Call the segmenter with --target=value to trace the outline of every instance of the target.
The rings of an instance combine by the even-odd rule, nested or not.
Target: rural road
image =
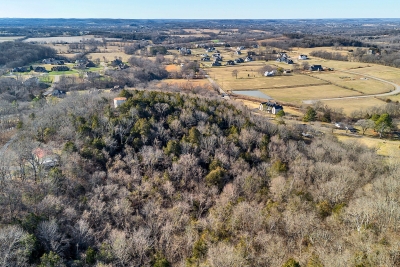
[[[332,98],[320,99],[308,100],[304,100],[303,103],[306,104],[312,104],[318,101],[340,100],[349,99],[355,99],[373,97],[380,97],[389,96],[393,95],[400,94],[400,87],[399,85],[389,81],[372,76],[358,73],[356,72],[350,71],[346,71],[342,70],[341,72],[358,75],[371,79],[375,80],[392,85],[393,87],[394,85],[395,90],[386,93],[376,94],[365,95],[357,96],[340,97]]]
[[[229,95],[212,79],[209,75],[205,75],[205,76],[214,87],[217,88],[220,94],[224,96],[222,97],[225,99],[230,99]]]

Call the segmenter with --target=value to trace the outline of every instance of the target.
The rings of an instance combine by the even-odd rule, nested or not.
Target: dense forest
[[[47,58],[55,57],[56,53],[54,49],[47,47],[27,43],[19,42],[0,42],[0,67],[3,66],[10,68],[25,66],[26,65],[42,59]]]
[[[118,110],[111,106],[111,99],[95,95],[73,95],[59,102],[37,101],[33,111],[19,126],[18,138],[11,145],[15,152],[14,158],[1,158],[0,177],[0,259],[4,266],[289,266],[399,266],[400,258],[398,238],[400,186],[398,165],[385,161],[374,152],[354,144],[341,144],[329,135],[306,140],[301,137],[305,125],[289,126],[272,124],[240,105],[214,98],[147,90],[143,91],[122,91],[120,95],[128,99]],[[55,157],[57,164],[50,166],[39,164],[44,155]],[[12,160],[18,167],[8,168],[7,160]]]

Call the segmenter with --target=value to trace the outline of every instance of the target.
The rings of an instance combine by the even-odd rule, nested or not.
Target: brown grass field
[[[400,159],[400,152],[399,141],[394,141],[382,139],[366,137],[356,138],[348,136],[342,135],[338,135],[337,137],[339,141],[346,143],[346,142],[353,143],[353,142],[357,142],[370,148],[375,149],[379,155],[390,157],[392,159],[387,159],[389,160],[393,159],[397,161],[398,160]]]
[[[316,72],[311,74],[312,76],[326,80],[336,85],[343,86],[357,91],[364,94],[376,94],[388,92],[393,91],[395,86],[372,79],[367,79],[360,75],[356,75],[340,72]]]
[[[276,100],[291,103],[298,104],[302,104],[302,100],[316,99],[329,98],[351,96],[356,96],[361,94],[357,92],[345,89],[332,85],[319,85],[321,86],[303,87],[290,88],[280,89],[271,89],[259,90]]]
[[[195,79],[191,80],[181,79],[167,79],[159,82],[159,86],[163,85],[161,84],[176,85],[185,88],[190,88],[200,86],[207,88],[210,87],[211,90],[211,85],[208,80],[209,79]]]
[[[383,106],[386,104],[385,102],[376,98],[372,97],[367,97],[369,98],[347,99],[339,100],[321,101],[328,106],[337,110],[342,109],[343,111],[346,115],[350,115],[353,111],[361,110],[365,110],[369,108]]]
[[[180,70],[180,66],[176,65],[168,65],[164,68],[169,72],[176,72]]]

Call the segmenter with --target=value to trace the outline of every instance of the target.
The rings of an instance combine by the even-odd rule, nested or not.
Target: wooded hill
[[[111,99],[94,95],[68,97],[57,103],[43,103],[22,124],[17,141],[12,144],[16,156],[14,169],[2,168],[0,174],[0,258],[5,259],[9,266],[25,266],[29,264],[45,266],[314,266],[399,266],[400,261],[398,228],[400,189],[398,164],[388,164],[374,152],[354,144],[340,144],[331,136],[319,137],[307,142],[301,138],[301,127],[278,126],[240,106],[235,106],[230,102],[190,95],[149,91],[122,92],[128,100],[118,110],[110,106]],[[44,151],[53,151],[59,154],[59,166],[45,169],[33,155],[38,147]]]
[[[47,47],[39,45],[32,44],[20,42],[13,42],[4,42],[0,43],[0,67],[5,66],[8,68],[12,68],[25,66],[34,62],[42,59],[55,57],[56,53],[54,49]]]

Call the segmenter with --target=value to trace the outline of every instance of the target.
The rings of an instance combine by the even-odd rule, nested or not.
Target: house
[[[19,67],[12,69],[12,72],[30,72],[30,69],[27,67]]]
[[[62,66],[55,66],[51,68],[51,71],[68,71],[70,70],[69,67],[61,65]]]
[[[45,168],[51,168],[57,166],[59,161],[58,156],[50,151],[50,150],[38,147],[32,151],[32,153],[36,161]]]
[[[212,54],[212,57],[216,58],[221,57],[220,53],[216,53]]]
[[[265,78],[266,77],[271,77],[275,75],[276,73],[276,71],[274,70],[270,71],[271,72],[267,71],[264,73]]]
[[[253,51],[248,51],[247,54],[248,57],[254,56],[257,54]]]
[[[48,72],[45,67],[43,67],[37,66],[39,67],[35,67],[34,70],[35,72],[39,72],[46,73]]]
[[[292,70],[288,69],[287,69],[283,71],[284,74],[288,74],[292,73]]]
[[[253,61],[253,58],[251,57],[246,57],[244,61],[247,62],[249,62]]]
[[[283,107],[277,103],[276,102],[272,102],[268,101],[269,102],[264,102],[260,103],[259,110],[276,115],[279,111],[283,110]]]
[[[212,66],[221,66],[221,63],[218,61],[216,61],[212,63]]]
[[[114,87],[109,90],[112,92],[116,92],[122,89],[119,85],[115,85]]]
[[[301,60],[308,60],[308,56],[306,55],[299,55],[298,59]]]
[[[293,64],[293,60],[288,58],[286,61],[287,64]]]
[[[321,65],[311,65],[309,69],[311,71],[323,71],[323,69]]]
[[[246,48],[243,46],[239,46],[239,48],[238,46],[236,50],[238,51],[243,50]]]
[[[66,96],[66,92],[61,90],[53,90],[51,94],[51,96],[58,97],[58,98],[62,98]]]
[[[224,59],[221,57],[217,57],[213,60],[218,61],[222,61]]]
[[[238,58],[233,61],[237,64],[245,62],[244,61],[244,59],[242,58]]]
[[[241,55],[243,53],[239,50],[238,49],[235,53],[235,55]]]
[[[210,61],[211,60],[209,56],[201,58],[201,61]]]
[[[259,48],[259,45],[257,44],[253,44],[252,47],[255,48]]]
[[[126,102],[127,98],[123,97],[117,97],[115,98],[114,99],[114,107],[117,108],[122,105],[122,104]]]
[[[191,55],[191,49],[185,48],[180,48],[179,51],[181,55]]]
[[[235,65],[235,62],[232,60],[228,60],[226,64],[227,65]]]

